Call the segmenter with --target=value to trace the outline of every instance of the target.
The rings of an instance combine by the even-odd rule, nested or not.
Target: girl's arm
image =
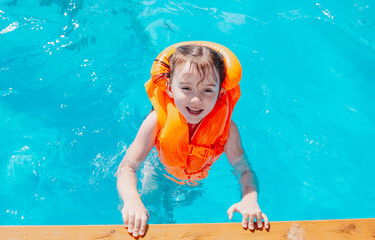
[[[225,152],[229,162],[231,165],[239,175],[242,195],[242,199],[240,202],[233,205],[229,208],[227,212],[230,220],[231,218],[232,220],[233,212],[237,212],[241,213],[243,217],[242,224],[244,228],[254,229],[254,219],[257,218],[257,227],[260,228],[262,227],[262,218],[264,221],[265,228],[269,228],[269,222],[267,216],[263,213],[262,213],[257,201],[257,191],[254,179],[254,175],[251,169],[250,164],[244,152],[241,142],[240,136],[237,127],[233,121],[231,123],[229,135],[226,145],[224,147],[224,152]]]
[[[118,191],[124,203],[124,206],[122,210],[122,214],[125,227],[128,228],[128,232],[133,234],[133,236],[144,235],[149,215],[141,199],[137,190],[137,172],[151,150],[154,146],[157,132],[157,115],[153,110],[144,121],[141,126],[135,139],[126,152],[126,154],[122,160],[116,173],[117,179],[117,185]]]

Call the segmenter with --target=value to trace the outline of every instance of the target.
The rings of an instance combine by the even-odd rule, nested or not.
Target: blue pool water
[[[373,1],[346,0],[288,1],[218,1],[155,1],[23,0],[1,0],[0,7],[0,225],[57,224],[121,224],[120,201],[116,190],[114,174],[126,150],[151,107],[143,86],[149,75],[152,62],[159,52],[173,43],[190,40],[214,41],[227,46],[237,55],[243,67],[242,96],[234,111],[233,118],[239,128],[245,149],[259,180],[259,204],[271,221],[358,218],[375,217],[375,152],[375,5]],[[208,177],[198,187],[178,186],[164,179],[155,184],[155,174],[161,169],[154,151],[139,172],[144,202],[151,215],[150,223],[228,222],[226,210],[241,198],[238,182],[224,156],[214,164]],[[241,221],[241,216],[236,214],[234,221]]]

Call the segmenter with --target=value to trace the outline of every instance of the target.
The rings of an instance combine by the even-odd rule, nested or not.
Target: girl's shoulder
[[[158,127],[158,120],[157,115],[155,111],[156,110],[152,110],[148,115],[141,125],[140,130],[143,129],[147,132],[154,132]]]

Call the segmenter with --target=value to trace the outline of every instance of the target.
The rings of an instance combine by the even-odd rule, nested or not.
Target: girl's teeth
[[[196,109],[188,108],[190,112],[191,111],[193,113],[200,113],[201,111],[201,109]]]

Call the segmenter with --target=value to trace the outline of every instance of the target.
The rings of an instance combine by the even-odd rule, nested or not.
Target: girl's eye
[[[204,92],[210,93],[214,92],[210,89],[205,89]]]
[[[188,87],[182,87],[183,90],[190,90],[190,88]]]

